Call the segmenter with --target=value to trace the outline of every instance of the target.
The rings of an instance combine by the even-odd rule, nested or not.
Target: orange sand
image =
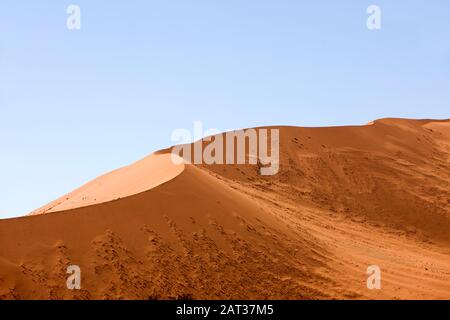
[[[314,128],[280,127],[280,172],[274,176],[260,176],[255,165],[173,165],[166,151],[159,152],[135,164],[101,177],[25,217],[0,221],[0,299],[167,299],[171,298],[220,299],[331,299],[450,299],[450,121],[390,119],[382,119],[365,126]],[[71,291],[66,288],[66,267],[71,264],[80,265],[82,272],[82,291]],[[366,286],[366,268],[375,263],[382,270],[382,290],[368,290]]]
[[[151,189],[174,178],[184,170],[184,164],[175,165],[171,159],[171,155],[167,154],[157,155],[153,154],[131,165],[119,169],[101,176],[68,194],[58,199],[31,213],[31,215],[55,212],[107,202],[137,194]]]

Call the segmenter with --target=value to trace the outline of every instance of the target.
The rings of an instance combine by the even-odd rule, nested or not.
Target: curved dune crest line
[[[152,154],[134,163],[101,176],[89,182],[81,187],[54,201],[30,213],[30,215],[35,215],[60,211],[78,208],[111,201],[144,192],[171,180],[183,172],[184,168],[184,164],[174,164],[171,154]]]

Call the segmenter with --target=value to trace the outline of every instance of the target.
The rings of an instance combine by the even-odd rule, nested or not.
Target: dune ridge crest
[[[111,201],[131,196],[143,192],[147,191],[174,178],[184,170],[184,163],[174,164],[171,159],[171,156],[166,154],[152,154],[132,164],[103,175],[91,181],[79,188],[30,213],[29,215],[34,215],[64,211],[76,208],[88,206]]]

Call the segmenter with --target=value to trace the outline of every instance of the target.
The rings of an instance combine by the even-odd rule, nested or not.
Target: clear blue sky
[[[175,128],[192,128],[193,120],[202,120],[207,128],[225,129],[280,124],[311,126],[363,124],[379,117],[450,118],[450,2],[446,0],[345,1],[253,0],[105,1],[1,0],[0,9],[0,218],[21,215],[69,191],[100,174],[136,160],[155,150],[172,145],[170,135]],[[366,26],[366,9],[372,3],[382,8],[382,29],[370,32]],[[66,7],[75,3],[81,7],[81,31],[69,31],[66,27]]]

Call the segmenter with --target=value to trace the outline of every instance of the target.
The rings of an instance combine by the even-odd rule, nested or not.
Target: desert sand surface
[[[171,164],[169,150],[160,151],[134,164],[101,177],[24,217],[0,220],[0,299],[367,299],[450,299],[450,120],[380,119],[363,126],[309,128],[297,127],[272,127],[280,129],[280,172],[272,176],[262,176],[255,165],[213,165]],[[67,290],[67,265],[79,265],[82,272],[82,290]],[[381,290],[369,290],[366,285],[368,265],[378,265],[382,271]]]
[[[162,154],[158,155],[152,154],[133,164],[111,172],[99,177],[68,194],[32,212],[31,215],[55,212],[97,204],[111,201],[137,194],[151,189],[172,179],[182,172],[184,168],[184,164],[175,164],[171,159],[171,155],[167,154]]]

